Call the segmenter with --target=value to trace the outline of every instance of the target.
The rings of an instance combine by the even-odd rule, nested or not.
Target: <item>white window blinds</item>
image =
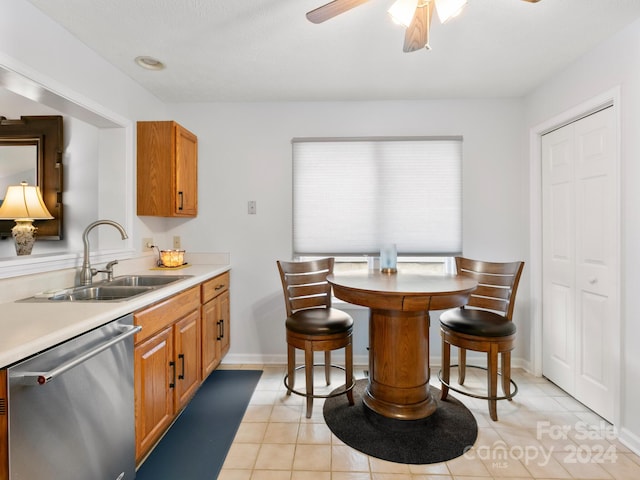
[[[461,253],[461,197],[462,139],[458,137],[434,138],[330,139],[293,139],[293,247],[295,255],[375,255],[383,244],[396,243],[399,254],[447,256]]]

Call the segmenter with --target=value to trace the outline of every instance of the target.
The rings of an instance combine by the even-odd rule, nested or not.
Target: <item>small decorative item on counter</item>
[[[397,250],[395,244],[388,244],[382,246],[380,253],[380,270],[382,273],[386,273],[390,274],[397,273]]]
[[[184,250],[160,250],[160,261],[162,266],[169,267],[176,267],[184,265]]]

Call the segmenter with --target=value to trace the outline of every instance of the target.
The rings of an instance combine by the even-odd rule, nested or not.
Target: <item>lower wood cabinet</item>
[[[196,392],[201,383],[201,353],[200,312],[199,309],[176,323],[174,327],[175,350],[175,396],[176,410],[178,411],[185,407],[190,399]]]
[[[134,363],[136,440],[136,463],[140,463],[195,394],[202,382],[219,364],[229,349],[230,312],[229,273],[227,272],[135,313],[134,322],[144,328],[135,336]]]
[[[228,352],[230,345],[230,316],[229,273],[227,272],[201,284],[202,294],[202,377],[206,378],[220,363],[224,355]]]
[[[181,411],[198,389],[201,379],[200,289],[196,286],[142,310],[134,313],[134,323],[143,326],[143,330],[136,336],[134,354],[135,412],[136,426],[136,461],[140,461],[170,425],[177,414]]]
[[[173,327],[169,326],[135,347],[134,365],[135,401],[136,460],[138,463],[170,425],[174,417],[174,366]]]

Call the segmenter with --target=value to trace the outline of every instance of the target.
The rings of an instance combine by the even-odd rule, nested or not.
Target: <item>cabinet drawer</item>
[[[198,285],[178,294],[144,309],[134,313],[134,324],[142,326],[142,331],[135,335],[135,343],[142,341],[168,325],[174,322],[200,306],[200,291]]]
[[[202,283],[201,286],[202,296],[202,300],[201,300],[203,304],[209,301],[215,297],[229,289],[229,285],[230,277],[229,272],[226,272]]]

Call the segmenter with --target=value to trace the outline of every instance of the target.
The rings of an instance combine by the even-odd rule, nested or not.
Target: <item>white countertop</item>
[[[172,271],[147,269],[129,273],[143,275],[184,275],[189,277],[124,301],[96,302],[69,302],[45,301],[33,303],[27,302],[8,302],[0,303],[0,369],[113,320],[119,317],[135,311],[220,274],[230,270],[230,264],[193,264],[186,268]]]

